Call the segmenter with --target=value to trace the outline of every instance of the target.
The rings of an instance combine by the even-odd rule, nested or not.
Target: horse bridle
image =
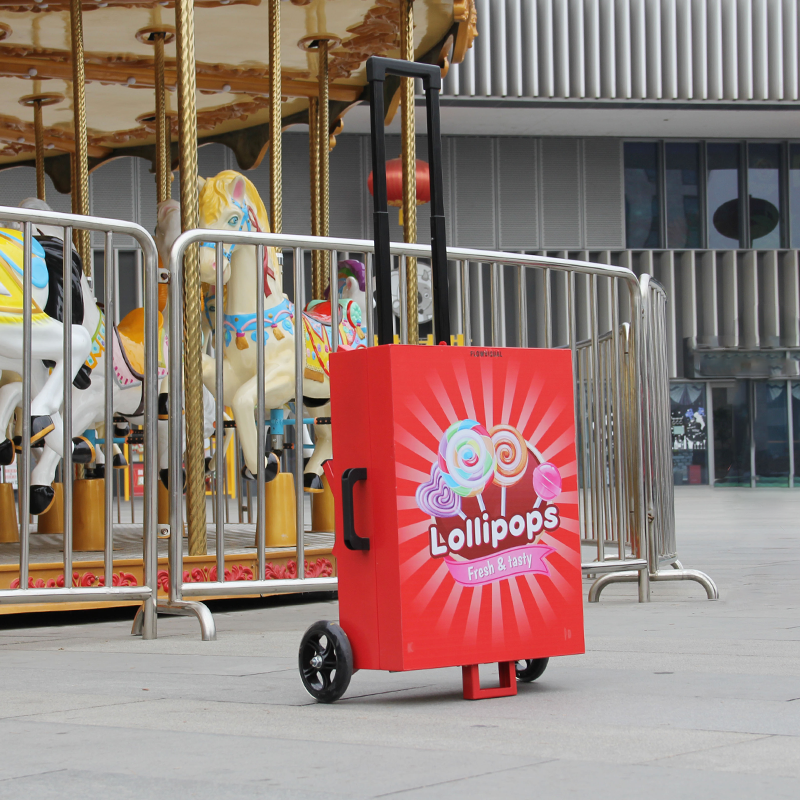
[[[248,232],[252,232],[254,227],[256,232],[261,232],[257,219],[250,206],[232,199],[231,201],[234,206],[240,210],[241,220],[237,232],[242,232],[246,226]],[[226,250],[223,244],[223,257],[230,262],[232,254],[236,246],[236,242]],[[216,249],[216,244],[211,242],[201,242],[200,247]]]

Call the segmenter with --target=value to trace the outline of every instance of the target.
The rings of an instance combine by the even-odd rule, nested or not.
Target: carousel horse
[[[226,289],[224,332],[216,332],[218,344],[224,347],[224,403],[232,408],[245,460],[245,477],[252,478],[257,473],[257,441],[256,412],[258,394],[256,332],[257,291],[256,250],[255,246],[235,245],[223,247],[223,264],[216,264],[216,245],[204,242],[201,246],[201,280],[215,286],[217,268],[221,268]],[[262,268],[264,277],[264,385],[266,410],[282,411],[295,397],[295,309],[282,290],[282,273],[274,248],[265,248]],[[201,228],[228,231],[270,232],[265,206],[253,184],[238,172],[225,171],[204,182],[200,194]],[[330,416],[330,387],[328,362],[330,349],[330,304],[318,300],[302,317],[307,357],[304,371],[303,398],[296,398],[297,417],[302,417],[304,405],[323,417]],[[331,457],[330,425],[315,424],[316,448],[305,469],[304,487],[306,491],[322,491],[323,463]],[[353,300],[340,303],[339,345],[343,350],[365,347],[366,335],[361,323],[360,309]],[[214,391],[216,367],[214,358],[205,357],[203,380],[208,389]],[[268,448],[267,478],[273,478],[279,467],[277,455]]]
[[[366,311],[367,307],[366,290],[366,269],[363,263],[354,259],[338,261],[338,291],[340,300],[352,300],[356,302],[361,312],[361,318],[366,328]],[[328,284],[325,289],[325,299],[330,297],[330,288]]]
[[[97,304],[83,272],[78,254],[73,251],[73,275],[80,288],[80,321],[85,331],[92,331],[90,356],[85,363],[93,379],[82,388],[73,387],[73,431],[98,430],[104,439],[105,383],[105,360],[108,356],[104,313]],[[143,309],[133,309],[111,332],[111,353],[113,360],[115,414],[124,417],[130,424],[143,425],[144,321]],[[48,509],[55,495],[51,486],[58,462],[62,456],[62,426],[59,418],[54,420],[54,430],[44,439],[44,449],[31,475],[31,514],[39,514]],[[99,468],[105,464],[104,451],[95,447],[82,435],[73,440],[73,460],[77,463],[95,463]],[[63,241],[54,236],[40,238],[46,257],[46,264],[51,276],[62,275]],[[14,408],[21,394],[20,384],[0,387],[0,430],[5,431]],[[159,464],[163,475],[168,465],[168,450],[167,421],[159,418]],[[159,380],[166,382],[167,341],[159,309]],[[204,437],[211,435],[216,410],[210,393],[204,403]],[[114,466],[125,466],[120,451],[115,447]],[[96,476],[100,475],[101,469],[95,469]],[[76,306],[73,301],[73,321]]]
[[[25,354],[23,344],[23,233],[13,229],[0,229],[0,369],[22,374],[27,355],[30,359],[30,368],[32,397],[31,406],[31,442],[35,443],[53,431],[62,403],[63,376],[64,372],[63,350],[64,323],[52,315],[60,300],[51,289],[51,281],[46,265],[44,247],[34,238],[31,243],[31,286],[31,344],[30,353]],[[83,327],[73,321],[71,325],[72,335],[72,356],[69,371],[72,380],[82,381],[78,374],[91,349],[91,337]],[[9,445],[2,444],[0,448],[0,458],[8,456]],[[48,375],[47,367],[53,367]]]

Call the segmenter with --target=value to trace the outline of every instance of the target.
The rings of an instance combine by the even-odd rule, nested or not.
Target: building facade
[[[441,100],[448,242],[464,246],[569,256],[625,266],[654,275],[667,289],[675,483],[794,487],[800,466],[800,133],[798,53],[799,0],[478,0],[479,36],[464,63],[448,70]],[[367,108],[352,108],[331,155],[331,235],[357,238],[372,237]],[[91,213],[133,220],[152,230],[155,223],[155,186],[149,163],[125,157],[105,164],[91,176]],[[310,233],[307,131],[300,126],[284,134],[284,232]],[[140,302],[140,268],[129,244],[119,242],[120,296],[122,308]],[[18,168],[0,172],[0,203],[14,205],[35,191],[33,169]],[[236,165],[232,154],[219,144],[200,148],[200,174],[211,175]],[[265,197],[268,193],[268,167],[265,163],[247,173]],[[513,279],[504,287],[508,328],[516,325]],[[399,121],[389,126],[388,156],[399,155]],[[488,282],[487,270],[475,264],[470,273],[478,291]],[[417,153],[426,153],[423,114],[418,115]],[[69,200],[47,187],[52,206],[67,211]],[[486,320],[478,317],[471,326],[478,341],[486,334]],[[418,230],[427,231],[427,206],[419,206]],[[403,239],[396,218],[392,220],[392,239]],[[529,340],[536,343],[535,320]]]

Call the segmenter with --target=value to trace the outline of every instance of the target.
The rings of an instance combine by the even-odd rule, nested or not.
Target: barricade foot
[[[599,601],[600,595],[604,588],[612,583],[621,582],[640,582],[640,571],[626,571],[624,572],[610,573],[603,575],[594,582],[590,588],[588,595],[588,602],[595,603]],[[650,598],[642,599],[641,587],[640,586],[640,602],[647,602]]]
[[[153,639],[157,638],[156,631],[156,617],[154,613],[153,599],[149,599],[142,604],[137,609],[132,626],[131,634],[135,636],[143,636],[144,639]],[[148,613],[151,614],[151,622],[149,626],[145,626]]]
[[[157,613],[184,616],[196,616],[200,625],[202,641],[216,641],[216,630],[213,616],[209,610],[203,603],[192,601],[176,601],[170,604],[162,603],[157,604]],[[131,631],[132,635],[141,635],[144,621],[143,607],[139,607],[136,613]]]
[[[491,688],[480,688],[479,665],[462,665],[463,695],[464,699],[474,700],[517,695],[517,685],[515,669],[515,662],[499,662],[498,667],[500,686]]]
[[[706,592],[709,600],[715,600],[719,599],[719,595],[718,590],[713,580],[707,575],[699,570],[689,569],[675,567],[673,570],[663,570],[651,575],[650,579],[654,581],[665,581],[688,580],[694,581],[702,585]]]

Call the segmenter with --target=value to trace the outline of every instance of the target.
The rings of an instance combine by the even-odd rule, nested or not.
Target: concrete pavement
[[[586,606],[587,655],[554,660],[536,684],[520,685],[518,697],[476,702],[463,701],[458,669],[400,674],[358,672],[343,700],[333,706],[316,705],[302,688],[295,664],[301,634],[314,619],[336,619],[337,603],[288,600],[216,604],[217,642],[201,643],[195,621],[185,618],[161,618],[158,639],[147,643],[129,635],[131,611],[95,614],[91,623],[64,625],[63,615],[0,620],[0,798],[85,796],[223,798],[397,797],[402,798],[492,797],[512,793],[540,798],[602,797],[647,799],[701,796],[795,798],[800,792],[800,534],[800,491],[689,488],[677,490],[678,548],[683,564],[709,572],[720,588],[721,600],[709,603],[699,584],[654,583],[650,605],[636,604],[634,583],[608,588],[597,605]]]

